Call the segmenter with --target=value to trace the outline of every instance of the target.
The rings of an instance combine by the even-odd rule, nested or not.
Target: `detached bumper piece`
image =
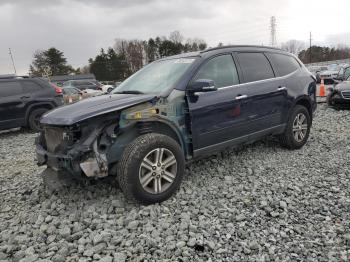
[[[85,158],[85,160],[81,160],[87,153],[83,153],[79,154],[75,157],[71,157],[66,155],[58,154],[54,154],[47,151],[40,145],[36,145],[37,160],[37,164],[40,166],[45,165],[52,170],[56,172],[68,173],[78,178],[82,178],[82,174],[84,174],[88,177],[104,177],[108,175],[108,170],[105,166],[98,163],[97,159],[93,157]]]

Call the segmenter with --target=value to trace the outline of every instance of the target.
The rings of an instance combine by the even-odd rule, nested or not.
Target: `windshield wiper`
[[[125,91],[114,92],[114,94],[144,94],[143,92],[136,90],[123,90]]]

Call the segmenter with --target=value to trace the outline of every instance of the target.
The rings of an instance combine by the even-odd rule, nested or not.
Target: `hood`
[[[155,97],[154,95],[126,94],[115,94],[111,95],[104,95],[90,98],[73,104],[60,107],[53,110],[43,115],[41,119],[41,124],[58,125],[71,125],[76,123],[87,119],[93,117],[107,113],[124,109],[131,106],[144,102],[149,101]]]
[[[350,81],[344,81],[340,83],[335,86],[335,89],[339,91],[343,91],[347,90],[350,91]]]

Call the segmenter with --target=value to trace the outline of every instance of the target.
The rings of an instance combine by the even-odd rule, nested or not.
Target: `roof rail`
[[[8,74],[10,75],[0,75],[0,79],[11,79],[26,78],[31,78],[28,76],[23,76]]]
[[[226,45],[228,46],[223,46],[211,48],[201,51],[200,53],[203,53],[215,50],[218,50],[228,48],[233,48],[246,47],[250,48],[249,47],[265,49],[272,49],[276,50],[283,51],[282,49],[274,47],[267,46],[253,45]]]

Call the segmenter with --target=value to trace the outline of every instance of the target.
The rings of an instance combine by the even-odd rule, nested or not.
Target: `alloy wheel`
[[[302,113],[298,113],[293,122],[293,136],[296,142],[300,142],[299,143],[303,141],[307,133],[308,128],[307,117]]]
[[[165,148],[156,148],[147,154],[143,159],[140,166],[139,173],[139,179],[140,183],[144,190],[152,194],[158,194],[162,193],[168,189],[173,183],[177,174],[177,161],[173,153],[169,150]]]

